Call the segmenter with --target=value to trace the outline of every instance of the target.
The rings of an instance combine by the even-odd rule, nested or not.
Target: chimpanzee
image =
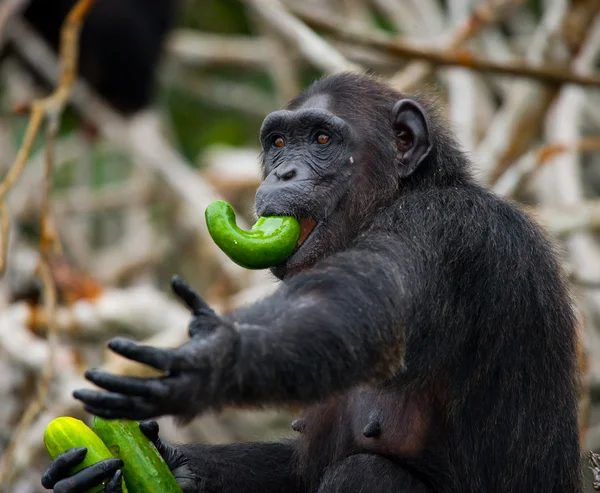
[[[263,181],[256,194],[257,215],[291,215],[301,220],[302,231],[297,250],[287,261],[271,270],[283,282],[274,294],[229,316],[219,316],[180,278],[173,279],[174,292],[191,308],[190,341],[177,349],[158,349],[118,338],[108,344],[114,352],[165,372],[158,378],[124,377],[90,369],[86,378],[107,391],[79,390],[74,393],[89,412],[103,417],[142,420],[170,414],[185,422],[201,412],[229,406],[304,405],[306,409],[293,425],[300,438],[272,443],[171,446],[159,441],[157,423],[145,420],[140,427],[157,445],[186,492],[320,492],[368,492],[569,493],[581,491],[577,418],[576,315],[552,245],[539,228],[516,207],[479,186],[470,173],[468,160],[428,98],[409,98],[369,76],[345,73],[323,78],[281,110],[268,115],[261,129]],[[68,470],[85,456],[84,448],[70,450],[50,464],[42,484],[60,493],[77,493],[110,478],[104,492],[118,492],[120,460],[107,460],[68,477]]]
[[[99,0],[94,5],[85,20],[80,42],[80,74],[112,105],[123,114],[131,114],[147,106],[151,99],[154,82],[155,71],[161,52],[164,39],[175,19],[180,0]],[[77,0],[32,0],[23,15],[55,49],[58,48],[60,28],[65,17]]]

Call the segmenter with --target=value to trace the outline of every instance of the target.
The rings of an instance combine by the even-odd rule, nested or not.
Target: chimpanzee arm
[[[109,345],[116,353],[167,372],[165,376],[147,379],[116,376],[96,370],[87,371],[87,378],[110,392],[79,390],[74,393],[92,413],[109,418],[143,419],[166,414],[176,415],[188,419],[205,410],[230,405],[259,405],[273,403],[309,403],[365,381],[390,377],[399,372],[404,362],[405,330],[424,321],[427,315],[427,300],[436,299],[436,261],[427,259],[410,234],[403,236],[377,234],[360,238],[355,247],[321,261],[313,268],[294,276],[273,295],[254,305],[253,311],[267,315],[268,323],[257,324],[245,313],[250,322],[235,316],[229,320],[218,316],[182,281],[175,281],[174,288],[195,314],[190,327],[191,341],[179,348],[170,350],[138,345],[130,341],[115,339]],[[446,354],[452,354],[453,337],[447,339]]]
[[[297,447],[296,440],[283,440],[279,442],[238,443],[223,445],[189,444],[174,446],[162,441],[159,436],[159,424],[155,421],[140,422],[140,429],[154,444],[169,467],[185,493],[236,493],[240,492],[277,493],[284,491],[294,493],[307,490],[302,487],[302,481],[295,471],[293,458]]]
[[[178,451],[182,453],[189,461],[189,470],[198,472],[197,491],[208,493],[230,493],[243,491],[250,493],[278,493],[282,492],[297,493],[304,491],[299,477],[295,474],[293,457],[295,446],[292,440],[282,442],[268,442],[240,443],[221,445],[189,444],[177,447]]]
[[[288,440],[279,442],[245,443],[222,445],[209,445],[201,444],[173,446],[162,441],[158,435],[159,427],[155,421],[140,422],[140,428],[155,445],[181,487],[184,493],[278,493],[283,492],[296,493],[305,492],[302,481],[295,472],[293,457],[296,447],[296,441]],[[89,490],[101,485],[109,479],[109,483],[102,489],[106,493],[122,493],[121,476],[122,461],[115,459],[101,461],[73,474],[71,470],[83,461],[86,454],[86,447],[71,449],[60,455],[51,462],[42,478],[42,485],[48,489],[52,489],[57,493],[75,493]]]
[[[390,377],[402,367],[404,356],[404,337],[411,297],[404,286],[411,275],[407,257],[399,260],[384,240],[371,240],[365,246],[352,249],[321,262],[315,268],[297,275],[280,288],[274,295],[231,317],[238,325],[241,341],[236,373],[241,377],[240,386],[232,391],[244,396],[248,403],[273,403],[290,401],[304,403],[315,401],[373,377]],[[411,289],[418,289],[416,283],[410,281]],[[266,321],[259,324],[252,323],[257,319]]]

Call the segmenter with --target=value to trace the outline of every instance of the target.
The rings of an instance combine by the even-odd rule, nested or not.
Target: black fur
[[[275,294],[226,318],[219,317],[179,279],[173,286],[194,313],[189,344],[174,350],[152,349],[117,340],[111,347],[119,353],[169,372],[165,377],[137,380],[92,371],[89,379],[111,392],[77,391],[88,409],[101,416],[139,418],[168,413],[186,417],[220,406],[298,403],[307,406],[296,429],[301,433],[296,441],[274,444],[192,445],[176,448],[197,475],[196,485],[185,492],[391,492],[575,493],[581,491],[577,416],[576,317],[552,245],[532,221],[511,204],[477,185],[470,175],[468,161],[433,108],[424,98],[398,104],[407,97],[366,76],[344,74],[322,79],[291,103],[282,120],[269,129],[285,137],[289,158],[277,161],[268,147],[264,148],[265,176],[290,163],[299,168],[296,176],[274,180],[261,199],[263,210],[313,217],[321,224],[292,257],[274,271],[284,282]],[[336,173],[317,160],[323,151],[305,139],[311,132],[297,131],[299,125],[311,126],[315,114],[320,127],[328,111],[335,118],[328,159]],[[278,194],[277,186],[294,191]]]
[[[164,39],[173,22],[178,8],[179,0],[98,0],[85,20],[81,36],[80,45],[79,69],[81,74],[107,101],[124,114],[131,114],[147,106],[150,102],[154,88],[155,70],[161,54]],[[77,0],[32,0],[25,12],[25,17],[56,50],[58,46],[61,23]]]

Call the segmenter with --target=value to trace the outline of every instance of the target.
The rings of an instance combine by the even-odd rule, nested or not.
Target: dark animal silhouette
[[[159,61],[165,37],[174,22],[180,0],[98,0],[85,19],[80,41],[79,71],[83,78],[116,109],[127,116],[149,105],[153,94],[155,79],[155,70]],[[75,4],[77,0],[32,0],[24,14],[26,19],[46,40],[54,49],[58,48],[61,26],[67,14]]]

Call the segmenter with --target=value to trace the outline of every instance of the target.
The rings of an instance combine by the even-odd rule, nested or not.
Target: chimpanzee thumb
[[[104,493],[123,493],[122,484],[122,470],[117,470],[112,478],[106,485],[104,489]]]
[[[153,443],[168,466],[184,493],[199,492],[199,487],[197,478],[190,468],[189,460],[177,448],[163,442],[158,436],[159,430],[159,426],[156,421],[151,420],[138,423],[141,430]]]
[[[187,463],[187,459],[174,447],[163,442],[159,437],[159,426],[157,422],[153,420],[139,422],[139,426],[144,435],[150,439],[157,449],[169,467],[171,471],[178,468]]]

